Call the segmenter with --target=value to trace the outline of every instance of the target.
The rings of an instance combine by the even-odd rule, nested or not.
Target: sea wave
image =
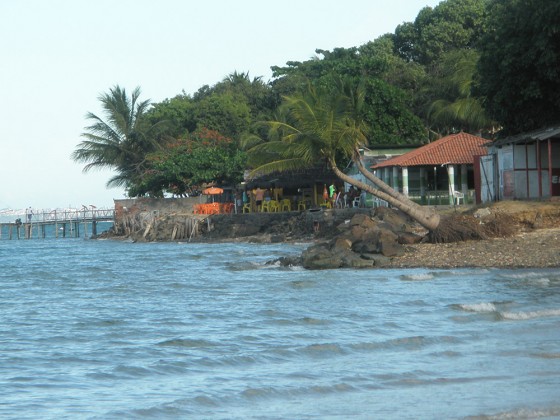
[[[497,414],[469,416],[464,419],[468,420],[498,420],[521,419],[555,418],[560,417],[560,407],[550,407],[548,408],[521,408],[509,411],[498,413]]]
[[[457,305],[458,308],[465,311],[469,312],[484,313],[488,313],[497,312],[497,308],[494,303],[486,302],[481,302],[483,303],[467,304],[461,304]]]
[[[435,275],[432,273],[420,273],[418,274],[412,274],[402,275],[400,276],[401,280],[414,281],[421,281],[430,280],[434,279]]]
[[[500,312],[500,318],[507,320],[527,320],[539,318],[543,318],[560,316],[560,309],[548,309],[546,310],[535,311],[523,312]]]

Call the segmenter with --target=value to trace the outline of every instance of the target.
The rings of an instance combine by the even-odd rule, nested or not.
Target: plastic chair
[[[302,210],[306,210],[306,202],[303,200],[302,200],[298,202],[298,211]]]
[[[281,202],[281,211],[291,211],[291,203],[290,199],[283,199]]]
[[[261,212],[269,212],[270,210],[270,201],[266,201],[266,200],[262,202],[261,207]]]
[[[278,202],[275,200],[270,200],[269,203],[269,209],[268,207],[269,212],[277,212],[280,210],[280,206]]]
[[[251,211],[251,205],[250,203],[246,203],[243,205],[242,212],[243,213],[250,213]]]
[[[460,205],[460,200],[463,200],[463,205],[464,203],[464,193],[463,193],[459,191],[453,191],[453,195],[454,199],[456,205]]]

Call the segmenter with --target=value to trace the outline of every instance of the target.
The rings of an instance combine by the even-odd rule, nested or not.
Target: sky
[[[86,112],[102,115],[99,96],[117,84],[130,92],[137,87],[141,88],[141,99],[156,103],[183,93],[192,94],[205,85],[212,86],[234,72],[248,72],[251,78],[261,76],[265,82],[272,78],[270,66],[283,66],[289,61],[303,61],[315,56],[315,49],[331,50],[338,47],[357,47],[394,30],[401,22],[412,21],[424,6],[435,7],[441,0],[286,0],[280,1],[252,0],[0,0],[0,209],[48,209],[94,205],[98,207],[113,207],[113,199],[125,198],[123,188],[107,188],[106,183],[114,173],[109,170],[82,172],[84,164],[75,162],[70,158],[88,124]]]

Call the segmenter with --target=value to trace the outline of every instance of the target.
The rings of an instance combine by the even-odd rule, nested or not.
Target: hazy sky
[[[129,91],[140,85],[143,99],[158,102],[184,92],[191,94],[204,85],[213,85],[234,71],[249,72],[250,77],[262,76],[266,82],[271,78],[270,66],[311,59],[315,50],[358,46],[394,30],[399,23],[413,20],[423,7],[437,5],[441,0],[236,0],[0,0],[0,165],[0,208],[51,208],[86,205],[113,206],[112,198],[124,198],[123,189],[108,189],[104,186],[111,175],[109,171],[82,173],[82,164],[73,163],[69,156],[81,140],[80,135],[88,123],[84,117],[88,111],[101,115],[98,96],[117,84]]]

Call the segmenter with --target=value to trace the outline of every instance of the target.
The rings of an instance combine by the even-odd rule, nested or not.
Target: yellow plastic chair
[[[279,203],[275,200],[270,200],[269,203],[269,209],[268,207],[269,212],[278,212],[279,210]]]
[[[261,207],[261,212],[269,212],[270,210],[270,201],[266,201],[266,200],[262,202]]]
[[[250,213],[251,211],[251,205],[250,203],[246,203],[243,205],[242,212],[245,213]]]
[[[281,211],[291,211],[291,203],[290,199],[283,199],[281,202]]]
[[[302,200],[298,202],[298,211],[302,210],[306,210],[306,202],[303,200]]]

